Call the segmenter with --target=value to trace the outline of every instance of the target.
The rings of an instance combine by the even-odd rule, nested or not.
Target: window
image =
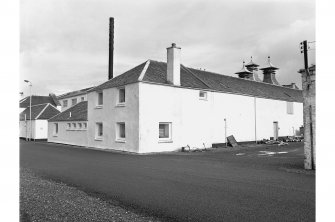
[[[82,123],[78,123],[78,129],[82,129]]]
[[[81,101],[84,101],[86,99],[83,97],[81,97]]]
[[[207,92],[201,91],[199,93],[199,99],[206,100],[207,100]]]
[[[58,132],[58,123],[54,123],[54,125],[53,136],[57,136]]]
[[[67,129],[69,129],[70,131],[71,127],[71,123],[67,123]]]
[[[76,104],[77,104],[77,98],[73,98],[75,99],[72,99],[72,106]]]
[[[102,106],[103,104],[103,92],[99,92],[98,95],[97,107],[98,106]]]
[[[69,101],[65,100],[63,102],[63,107],[67,107],[68,106],[68,102]]]
[[[99,123],[96,123],[96,133],[95,137],[97,137],[94,139],[101,140],[102,140],[103,132],[103,125],[100,121]]]
[[[75,131],[76,128],[76,123],[72,123],[72,126]]]
[[[287,114],[294,114],[294,109],[293,102],[287,102]]]
[[[171,123],[159,123],[159,141],[171,141],[172,139],[172,134],[171,136],[172,129],[171,131],[172,126],[171,128]]]
[[[125,142],[126,134],[125,127],[125,123],[123,122],[119,122],[117,123],[116,132],[116,140],[120,142]]]
[[[87,128],[87,123],[83,123],[84,130],[85,129]]]
[[[118,99],[119,104],[124,104],[125,102],[125,88],[120,88],[119,91],[119,101]]]

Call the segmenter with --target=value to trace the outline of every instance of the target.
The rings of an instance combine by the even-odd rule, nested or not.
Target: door
[[[279,131],[278,123],[279,122],[275,121],[273,123],[274,136],[274,140],[278,140],[278,129]]]

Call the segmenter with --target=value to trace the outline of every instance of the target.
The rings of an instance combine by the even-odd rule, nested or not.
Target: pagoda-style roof
[[[244,66],[249,67],[258,67],[259,65],[253,62],[252,57],[251,55],[251,59],[249,63]]]
[[[262,68],[259,69],[261,70],[276,70],[280,69],[276,67],[271,63],[270,56],[268,56],[268,62],[266,67]]]
[[[253,73],[249,71],[245,66],[245,62],[243,60],[243,66],[241,70],[235,73],[236,74],[240,75],[243,74],[251,74]]]

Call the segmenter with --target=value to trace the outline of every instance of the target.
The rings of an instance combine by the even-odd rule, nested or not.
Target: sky
[[[175,42],[181,49],[181,59],[183,65],[194,68],[199,68],[226,75],[236,76],[235,72],[241,70],[243,59],[248,63],[253,55],[253,61],[263,67],[267,64],[267,56],[271,56],[271,62],[279,69],[276,75],[280,84],[288,84],[295,82],[301,89],[301,77],[297,71],[304,66],[303,56],[300,52],[300,42],[304,40],[315,42],[315,0],[309,0],[149,0],[117,0],[20,0],[20,78],[19,89],[25,96],[29,96],[29,86],[22,80],[26,79],[32,82],[32,94],[37,95],[60,94],[100,84],[108,80],[108,59],[109,17],[114,17],[115,21],[114,38],[114,77],[150,59],[160,61],[166,61],[166,48]],[[315,43],[310,43],[309,64],[315,64]],[[262,78],[261,71],[258,76]]]

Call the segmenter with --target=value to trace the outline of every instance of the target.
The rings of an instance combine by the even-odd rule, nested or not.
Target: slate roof
[[[186,67],[181,64],[181,87],[190,88],[210,90],[243,95],[287,101],[298,102],[302,102],[302,91],[300,90],[290,88],[271,84],[233,77],[206,71]],[[132,83],[141,81],[162,84],[173,85],[167,81],[167,63],[149,60],[149,64],[142,80],[138,79],[146,63],[143,63],[136,67],[90,90],[92,91],[121,86]]]
[[[57,99],[62,99],[71,97],[81,95],[87,93],[87,91],[95,87],[89,87],[87,88],[86,88],[70,92],[57,96]]]
[[[42,96],[32,95],[32,106],[34,105],[50,103],[51,104],[54,106],[60,106],[60,104],[58,100],[57,99],[54,94],[49,94],[49,96]],[[25,108],[30,106],[30,96],[28,96],[20,100],[20,108]]]
[[[52,118],[47,121],[51,122],[72,121],[87,121],[87,101],[83,101],[62,112]],[[71,112],[71,116],[70,118],[70,114]]]
[[[31,114],[32,120],[39,119],[49,119],[54,116],[61,112],[49,103],[44,103],[46,104],[41,104],[32,106],[31,109]],[[27,107],[25,110],[20,113],[20,121],[21,121],[25,120],[25,114],[26,116],[26,120],[31,120],[30,119],[30,107]]]

